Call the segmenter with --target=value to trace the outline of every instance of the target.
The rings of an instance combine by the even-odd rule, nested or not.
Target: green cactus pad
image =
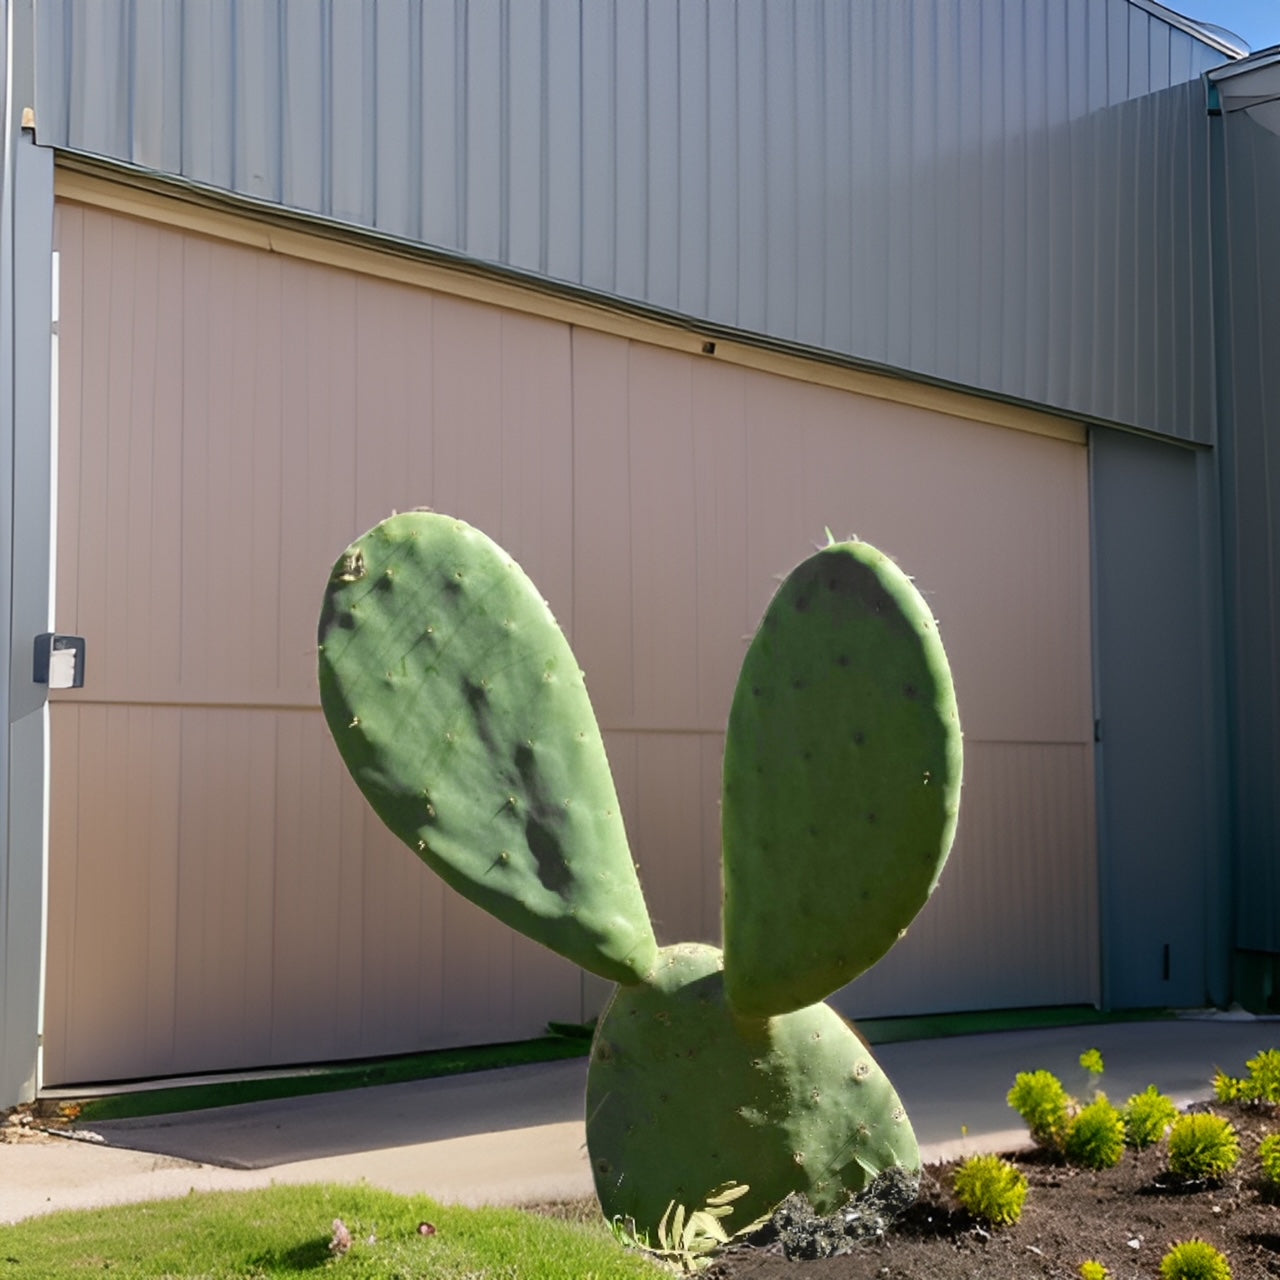
[[[656,943],[632,860],[604,747],[577,662],[545,602],[519,566],[484,534],[455,518],[417,511],[385,520],[350,546],[332,571],[319,629],[321,702],[331,731],[352,775],[381,819],[451,886],[505,922],[594,973],[623,984],[641,979],[655,962]]]
[[[792,1191],[803,1191],[820,1213],[832,1213],[880,1172],[893,1166],[918,1171],[919,1154],[913,1130],[893,1089],[859,1036],[825,1003],[766,1020],[738,1019],[725,1001],[721,952],[707,945],[683,944],[661,950],[652,977],[642,985],[618,989],[601,1019],[593,1045],[587,1084],[587,1141],[597,1192],[606,1218],[630,1219],[652,1238],[671,1201],[691,1211],[702,1208],[716,1188],[730,1180],[749,1186],[725,1224],[731,1231],[769,1212]]]
[[[724,761],[722,821],[723,829],[725,978],[731,1004],[742,1015],[765,1016],[803,1007],[848,983],[883,955],[918,912],[936,885],[955,833],[962,771],[961,733],[948,663],[929,608],[909,580],[885,555],[864,543],[833,543],[795,568],[775,595],[746,656],[732,705]]]

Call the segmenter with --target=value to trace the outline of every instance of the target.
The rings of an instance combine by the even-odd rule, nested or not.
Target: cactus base
[[[685,944],[663,949],[647,982],[618,989],[601,1020],[593,1046],[587,1086],[587,1140],[597,1191],[606,1218],[634,1221],[636,1232],[653,1235],[671,1201],[695,1211],[724,1183],[734,1181],[750,1186],[725,1224],[730,1232],[771,1211],[789,1194],[801,1191],[819,1213],[831,1213],[887,1168],[919,1171],[919,1154],[914,1134],[896,1094],[860,1037],[828,1004],[818,1004],[767,1019],[737,1018],[725,1000],[722,953],[708,945]]]

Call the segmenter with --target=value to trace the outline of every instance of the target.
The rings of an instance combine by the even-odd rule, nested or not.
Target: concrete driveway
[[[0,1146],[0,1223],[48,1212],[183,1195],[190,1190],[233,1189],[317,1181],[359,1182],[459,1203],[523,1203],[591,1194],[582,1114],[586,1061],[580,1059],[291,1099],[74,1127],[73,1135]],[[1089,1085],[1077,1058],[1087,1047],[1101,1049],[1108,1068],[1101,1087],[1116,1101],[1154,1084],[1181,1103],[1208,1096],[1215,1067],[1243,1075],[1245,1060],[1263,1048],[1280,1047],[1280,1020],[1213,1014],[1174,1020],[994,1033],[879,1046],[875,1054],[899,1091],[928,1161],[1022,1145],[1028,1137],[1004,1099],[1017,1071],[1045,1068],[1061,1076],[1069,1091],[1084,1092]]]

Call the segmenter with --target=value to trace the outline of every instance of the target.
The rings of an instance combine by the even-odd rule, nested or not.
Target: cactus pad
[[[795,568],[775,595],[746,656],[732,705],[724,760],[723,823],[725,980],[732,1007],[745,1016],[767,1016],[800,1008],[848,983],[887,951],[933,891],[952,843],[958,811],[962,753],[960,727],[948,665],[930,610],[905,574],[885,555],[864,543],[833,543]]]
[[[603,1015],[593,1044],[587,1090],[587,1140],[598,1195],[606,1218],[633,1219],[638,1230],[652,1234],[672,1200],[691,1211],[701,1208],[719,1185],[734,1180],[750,1188],[736,1204],[731,1225],[743,1225],[771,1211],[790,1192],[803,1190],[819,1213],[832,1213],[882,1171],[895,1166],[918,1171],[919,1155],[914,1134],[897,1097],[864,1043],[834,1010],[823,1004],[768,1020],[738,1019],[725,1002],[720,951],[702,944],[683,944],[661,950],[654,972],[646,984],[619,989]]]
[[[332,571],[319,630],[321,702],[331,731],[352,775],[382,820],[456,890],[522,932],[604,978],[625,983],[640,980],[653,964],[657,947],[632,861],[605,750],[580,670],[548,607],[519,566],[484,534],[455,518],[415,511],[386,520],[350,546]]]

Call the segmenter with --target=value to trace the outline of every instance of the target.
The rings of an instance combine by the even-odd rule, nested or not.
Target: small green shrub
[[[1019,1114],[1027,1125],[1033,1140],[1039,1145],[1060,1148],[1069,1125],[1071,1101],[1060,1081],[1049,1071],[1039,1070],[1031,1073],[1019,1073],[1007,1097],[1008,1104]]]
[[[1261,1052],[1246,1063],[1250,1073],[1244,1084],[1245,1100],[1275,1105],[1280,1103],[1280,1049],[1269,1049]]]
[[[1206,1241],[1194,1239],[1174,1245],[1161,1261],[1161,1274],[1164,1280],[1231,1280],[1232,1272],[1226,1257]]]
[[[1021,1215],[1028,1188],[1027,1180],[1014,1165],[995,1155],[970,1157],[954,1172],[953,1189],[960,1204],[973,1215],[996,1226],[1016,1224]]]
[[[1125,1126],[1120,1112],[1102,1093],[1095,1100],[1073,1117],[1065,1136],[1064,1151],[1069,1162],[1097,1170],[1113,1167],[1120,1162],[1125,1150]]]
[[[1103,1074],[1105,1070],[1103,1057],[1100,1051],[1096,1048],[1087,1050],[1080,1055],[1079,1063],[1095,1080]]]
[[[1136,1150],[1142,1150],[1160,1141],[1169,1127],[1177,1120],[1178,1112],[1171,1098],[1159,1092],[1153,1084],[1143,1092],[1131,1096],[1121,1112],[1124,1125],[1126,1145]]]
[[[1280,1049],[1263,1050],[1246,1063],[1249,1074],[1244,1078],[1232,1077],[1219,1069],[1212,1080],[1216,1099],[1221,1103],[1238,1102],[1263,1105],[1280,1105]]]
[[[1212,1081],[1215,1098],[1218,1102],[1223,1104],[1241,1101],[1245,1082],[1239,1078],[1233,1077],[1218,1069],[1215,1073]]]
[[[1239,1141],[1234,1127],[1224,1118],[1209,1114],[1181,1115],[1171,1129],[1169,1144],[1169,1170],[1177,1176],[1193,1180],[1221,1178],[1237,1164],[1240,1154]]]
[[[1083,1280],[1109,1280],[1110,1272],[1101,1262],[1090,1259],[1082,1263],[1079,1269],[1079,1273]]]
[[[1258,1153],[1264,1190],[1270,1199],[1280,1199],[1280,1134],[1272,1134],[1263,1140],[1258,1149]]]

